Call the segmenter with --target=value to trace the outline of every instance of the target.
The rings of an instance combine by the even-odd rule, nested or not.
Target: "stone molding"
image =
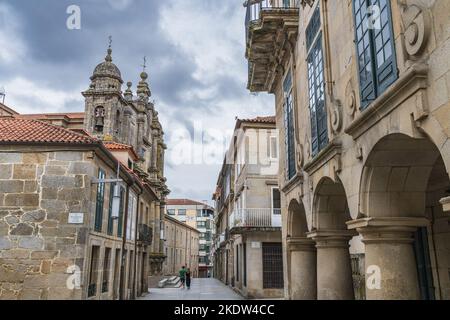
[[[307,237],[315,241],[316,243],[316,248],[349,248],[350,246],[349,242],[353,237],[357,235],[357,232],[353,230],[318,230],[307,233]]]
[[[403,43],[405,48],[408,60],[415,60],[419,59],[427,45],[431,33],[432,25],[432,17],[429,9],[424,6],[422,1],[412,0],[398,0],[402,11],[401,17],[402,21]]]
[[[417,99],[416,111],[414,115],[414,120],[419,121],[428,116],[428,105],[425,91],[428,86],[428,73],[429,69],[427,65],[419,63],[414,65],[408,70],[391,86],[367,108],[345,129],[345,133],[351,135],[355,140],[357,139],[393,111],[405,101],[418,92],[423,91],[421,99]]]
[[[347,222],[346,224],[350,230],[355,229],[369,227],[425,227],[429,225],[429,221],[427,218],[419,217],[415,218],[409,217],[368,217]]]
[[[305,252],[303,251],[315,252],[316,250],[315,243],[312,239],[297,237],[292,237],[287,239],[287,248],[289,252],[296,251],[300,251]]]
[[[339,173],[342,168],[341,158],[342,148],[340,141],[336,140],[333,140],[315,157],[310,161],[304,165],[304,171],[308,173],[308,175],[312,175],[325,165],[331,161],[335,159],[334,172]]]

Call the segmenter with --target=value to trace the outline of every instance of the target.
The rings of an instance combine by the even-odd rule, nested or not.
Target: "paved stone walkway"
[[[192,281],[190,290],[177,288],[165,288],[161,289],[157,288],[152,288],[147,296],[140,298],[142,300],[244,300],[241,296],[218,280],[216,279],[209,278],[205,279],[193,279]]]

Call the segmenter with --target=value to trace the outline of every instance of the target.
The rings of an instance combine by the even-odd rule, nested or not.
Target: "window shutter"
[[[392,23],[390,5],[388,1],[381,1],[377,0],[377,3],[380,7],[379,29],[374,29],[372,33],[374,38],[373,43],[375,55],[374,60],[376,65],[377,93],[378,96],[382,94],[392,83],[394,83],[398,76],[396,63],[392,27]]]
[[[108,220],[108,225],[107,229],[108,235],[112,235],[113,233],[113,220],[111,216],[112,216],[112,209],[114,193],[115,184],[111,184],[110,187],[109,205]]]
[[[123,225],[124,205],[124,201],[125,191],[123,187],[121,187],[120,196],[120,207],[119,211],[118,228],[117,235],[118,237],[122,237],[123,235]]]
[[[388,88],[398,78],[395,55],[392,27],[392,23],[390,5],[389,1],[371,0],[353,0],[353,4],[355,25],[355,35],[358,59],[361,101],[361,109],[365,108]],[[377,17],[373,16],[374,12],[369,12],[370,6],[377,6],[379,9]]]
[[[357,51],[359,72],[361,103],[362,110],[377,97],[376,91],[374,69],[373,60],[374,62],[373,48],[371,31],[368,27],[368,17],[367,12],[368,8],[367,4],[367,0],[354,0],[353,2],[355,25],[355,35]]]
[[[102,232],[103,213],[104,201],[104,192],[105,184],[103,183],[99,183],[97,187],[96,208],[95,220],[94,229],[97,232]],[[103,170],[100,169],[99,172],[98,177],[100,180],[105,178],[105,174]]]

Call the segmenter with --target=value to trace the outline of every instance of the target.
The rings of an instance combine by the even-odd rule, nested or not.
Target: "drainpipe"
[[[121,262],[120,280],[119,291],[119,298],[120,300],[124,300],[124,292],[125,278],[124,280],[125,274],[125,270],[126,258],[125,253],[126,235],[128,216],[129,191],[129,185],[127,185],[126,191],[124,215],[124,221],[122,231],[122,241]]]

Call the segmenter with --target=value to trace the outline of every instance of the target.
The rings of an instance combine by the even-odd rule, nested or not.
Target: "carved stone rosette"
[[[409,60],[417,60],[422,54],[428,42],[431,32],[431,26],[432,22],[430,10],[424,6],[423,2],[419,0],[399,0],[402,11],[402,25],[404,34],[403,39],[405,49]]]

